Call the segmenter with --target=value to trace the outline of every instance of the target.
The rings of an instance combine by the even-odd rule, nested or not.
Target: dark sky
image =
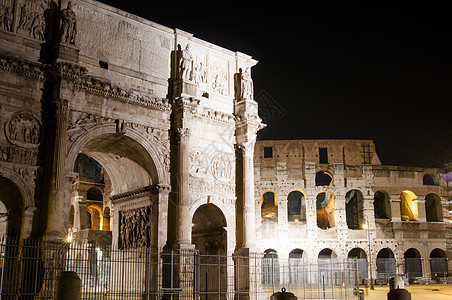
[[[452,93],[451,58],[452,54],[451,39],[452,19],[445,7],[422,4],[393,6],[353,4],[320,7],[303,4],[271,1],[267,4],[239,2],[209,2],[195,3],[188,1],[182,3],[161,1],[156,7],[148,1],[102,0],[103,2],[169,27],[185,30],[204,40],[232,50],[249,54],[260,62],[252,70],[256,98],[267,110],[260,115],[269,126],[259,134],[259,139],[304,139],[353,138],[374,139],[381,161],[386,164],[421,166],[437,166],[448,160],[452,160],[452,128],[451,107]]]

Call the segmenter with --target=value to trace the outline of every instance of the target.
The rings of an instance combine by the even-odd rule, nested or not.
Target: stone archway
[[[416,249],[415,248],[411,248],[404,252],[405,270],[405,275],[410,279],[414,278],[415,277],[420,277],[423,275],[422,264],[421,256],[420,252]]]
[[[192,243],[199,252],[199,289],[200,299],[226,299],[227,287],[227,232],[225,229],[227,226],[226,219],[223,213],[218,207],[213,204],[203,204],[194,213],[192,221],[193,225],[192,230]]]
[[[114,124],[96,126],[78,137],[70,144],[65,167],[67,174],[72,174],[78,155],[82,153],[99,163],[105,175],[105,185],[103,201],[99,198],[100,206],[105,207],[108,201],[115,207],[110,226],[103,226],[99,229],[107,228],[112,231],[112,242],[119,247],[140,245],[155,246],[162,246],[166,238],[166,231],[163,235],[159,233],[159,227],[166,225],[159,212],[161,207],[165,206],[166,201],[159,200],[153,188],[162,183],[169,181],[167,170],[163,162],[164,154],[161,146],[162,142],[151,143],[150,139],[129,127],[125,132],[117,132]],[[131,211],[149,211],[153,214],[137,221],[151,225],[152,233],[141,234],[136,232],[137,237],[130,237],[135,241],[132,243],[125,243],[122,232],[125,227],[120,225],[136,220],[128,220],[135,214]],[[147,237],[145,241],[136,241],[137,238]],[[66,193],[68,199],[71,190],[67,188]],[[103,220],[103,214],[99,213],[99,218]],[[76,211],[83,211],[83,209],[76,209]]]
[[[389,248],[382,248],[377,254],[376,258],[377,274],[384,274],[379,276],[381,277],[385,277],[386,282],[388,282],[389,278],[395,276],[396,272],[396,262],[393,251]]]
[[[366,252],[362,249],[357,247],[350,250],[347,256],[349,263],[353,263],[356,264],[358,270],[359,278],[359,282],[362,283],[364,279],[368,279],[368,265],[367,256]]]
[[[20,190],[16,184],[11,180],[5,177],[0,176],[0,184],[2,191],[0,194],[0,237],[7,235],[14,240],[18,242],[20,237],[22,233],[22,212],[24,208],[24,199]]]

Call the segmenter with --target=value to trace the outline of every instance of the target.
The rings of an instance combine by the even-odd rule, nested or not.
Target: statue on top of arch
[[[236,74],[235,79],[235,99],[238,100],[253,99],[254,95],[254,88],[252,79],[250,74],[250,70],[248,66],[243,73],[241,68],[239,69],[239,73]]]

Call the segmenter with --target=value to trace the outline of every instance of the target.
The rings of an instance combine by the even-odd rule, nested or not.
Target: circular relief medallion
[[[212,160],[211,169],[212,173],[216,179],[222,182],[229,182],[231,179],[233,175],[233,171],[231,162],[229,158],[226,154],[222,153],[218,153],[220,154],[215,155],[213,159]]]
[[[28,148],[34,148],[38,146],[40,142],[41,136],[41,125],[37,118],[31,114],[22,112],[12,115],[5,125],[5,134],[8,140],[13,144],[21,147]]]
[[[206,176],[208,168],[208,161],[205,155],[200,151],[196,150],[192,150],[191,152],[190,150],[190,175],[197,178],[202,178]]]

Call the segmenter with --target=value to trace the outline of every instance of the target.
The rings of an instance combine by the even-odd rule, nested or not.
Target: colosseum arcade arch
[[[360,277],[360,283],[361,283],[363,279],[367,279],[368,277],[368,265],[367,256],[366,252],[362,249],[357,247],[350,250],[348,254],[347,259],[352,262],[350,263],[356,262],[358,269],[358,270]]]
[[[152,244],[161,244],[166,242],[166,233],[159,232],[158,225],[164,221],[159,219],[159,207],[164,204],[157,201],[153,187],[163,183],[167,183],[169,179],[161,161],[162,156],[150,141],[141,134],[128,127],[125,132],[117,132],[115,125],[101,125],[91,129],[76,139],[69,147],[66,165],[67,174],[71,174],[78,154],[83,153],[96,160],[104,169],[110,181],[110,199],[115,207],[114,211],[112,231],[113,243],[125,244],[132,247],[126,241],[121,242],[120,238],[124,236],[127,222],[133,222],[130,218],[139,216],[139,211],[153,212],[140,221],[152,224]],[[68,208],[66,215],[70,212]],[[145,233],[140,236],[147,236]],[[66,193],[66,198],[70,197]]]
[[[406,190],[401,193],[400,197],[401,201],[401,217],[402,221],[418,221],[419,218],[418,213],[418,204],[417,197],[412,191]]]
[[[396,272],[396,262],[395,257],[393,251],[389,248],[382,248],[377,254],[376,259],[377,273],[380,274],[384,274],[387,280],[392,277],[395,276]]]
[[[447,277],[448,275],[448,262],[445,251],[441,250],[443,249],[436,248],[431,251],[429,258],[431,271],[432,278],[443,277]]]
[[[299,222],[306,221],[306,196],[304,192],[300,190],[293,190],[288,194],[287,199],[287,206],[288,222]]]
[[[405,275],[410,279],[411,279],[415,277],[422,277],[422,261],[420,253],[417,249],[413,248],[411,248],[404,252],[405,270]]]
[[[298,284],[300,285],[306,282],[307,276],[306,274],[308,270],[307,261],[307,256],[306,252],[298,248],[296,248],[289,253],[289,257],[288,261],[289,265],[289,280],[290,284]]]
[[[276,222],[278,221],[278,200],[276,193],[272,191],[267,191],[262,194],[261,199],[261,215],[262,221],[266,220],[270,220]]]
[[[374,213],[375,219],[391,219],[391,207],[390,198],[389,194],[385,191],[376,191],[374,195]]]
[[[442,222],[443,220],[442,209],[441,200],[440,196],[434,193],[431,193],[426,195],[425,201],[426,221],[429,222]]]
[[[320,171],[316,173],[315,180],[315,185],[318,186],[334,186],[334,182],[333,177],[331,173],[326,171]]]
[[[362,193],[358,190],[351,190],[347,192],[345,197],[346,209],[346,219],[347,225],[349,229],[358,230],[362,229],[362,225],[364,222],[364,210],[363,197]]]
[[[317,222],[317,226],[322,229],[327,229],[332,228],[336,226],[336,203],[335,194],[329,191],[325,191],[318,194],[316,198]]]

